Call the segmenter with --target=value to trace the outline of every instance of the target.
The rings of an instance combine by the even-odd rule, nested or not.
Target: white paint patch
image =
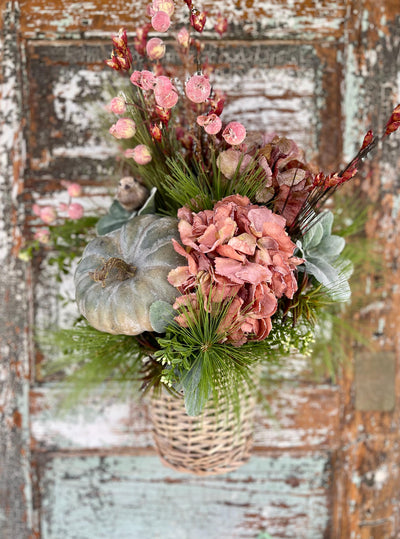
[[[66,123],[74,125],[80,129],[86,129],[88,124],[88,119],[90,119],[90,123],[98,124],[99,112],[107,99],[105,90],[101,89],[107,86],[108,73],[82,69],[78,72],[71,75],[71,71],[67,70],[61,72],[59,80],[53,85],[54,109],[57,118]],[[98,103],[93,103],[93,86],[100,88],[100,93],[98,97]]]
[[[378,468],[375,472],[375,484],[378,489],[382,489],[389,477],[389,472],[388,467],[386,464]]]
[[[144,447],[152,443],[147,421],[139,406],[131,403],[129,399],[122,401],[114,402],[108,397],[94,397],[89,400],[80,403],[70,410],[57,413],[54,405],[56,396],[52,391],[47,390],[46,409],[32,417],[32,434],[36,441],[49,447],[56,447],[65,449],[72,448],[86,448],[90,449],[112,447],[127,447],[131,446]]]
[[[81,146],[64,147],[54,148],[53,153],[52,151],[54,157],[60,157],[77,158],[84,157],[92,159],[101,160],[105,160],[111,157],[115,157],[117,150],[113,146],[113,141],[109,140],[110,144],[106,145],[100,145],[92,140],[88,140],[87,144],[83,147]]]

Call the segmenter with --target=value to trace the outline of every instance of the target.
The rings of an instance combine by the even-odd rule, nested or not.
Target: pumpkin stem
[[[111,284],[113,282],[126,280],[134,276],[137,268],[121,259],[116,257],[111,257],[101,266],[97,268],[94,272],[89,272],[89,276],[96,282],[102,282],[102,287],[106,287],[106,281],[108,278],[108,284]]]

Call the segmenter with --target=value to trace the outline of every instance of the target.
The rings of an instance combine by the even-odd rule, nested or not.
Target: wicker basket
[[[150,416],[153,426],[153,435],[158,453],[163,463],[176,470],[201,476],[221,474],[237,469],[249,459],[252,445],[253,421],[256,397],[254,392],[245,385],[242,391],[240,412],[239,417],[232,404],[224,400],[220,399],[217,411],[211,403],[206,406],[201,416],[191,417],[186,414],[183,398],[175,397],[164,391],[152,397],[149,408]]]

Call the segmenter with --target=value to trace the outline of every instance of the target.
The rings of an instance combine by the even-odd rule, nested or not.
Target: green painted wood
[[[179,473],[162,466],[156,457],[57,457],[44,463],[41,471],[42,483],[42,510],[41,521],[42,539],[219,539],[254,538],[266,530],[273,538],[322,539],[329,524],[329,501],[325,490],[329,479],[329,459],[327,454],[308,454],[254,457],[240,469],[225,476],[199,478]]]

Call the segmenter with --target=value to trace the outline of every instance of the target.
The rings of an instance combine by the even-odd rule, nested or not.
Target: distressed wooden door
[[[384,266],[379,275],[366,274],[362,284],[368,300],[356,314],[369,344],[356,347],[340,378],[334,383],[328,378],[313,380],[306,362],[290,360],[281,378],[266,389],[273,414],[259,407],[253,459],[243,468],[226,476],[203,479],[173,472],[160,464],[153,449],[145,407],[135,404],[129,396],[115,401],[96,395],[64,415],[56,414],[57,387],[41,376],[32,329],[60,318],[55,275],[44,265],[28,264],[15,257],[23,241],[30,233],[33,222],[31,208],[34,200],[59,193],[61,179],[76,181],[88,187],[91,201],[107,193],[100,181],[112,178],[113,159],[98,133],[96,101],[101,104],[110,75],[101,62],[109,53],[109,36],[124,25],[130,32],[145,19],[145,1],[94,0],[90,2],[23,0],[1,2],[0,262],[0,538],[5,539],[186,539],[279,538],[392,539],[400,537],[400,414],[399,410],[400,298],[400,223],[399,136],[391,138],[379,151],[374,164],[365,166],[360,180],[366,197],[377,203],[367,222],[367,233],[375,237]],[[393,107],[400,99],[400,0],[364,0],[224,1],[199,0],[199,7],[208,10],[210,19],[221,11],[231,22],[224,40],[209,40],[206,50],[211,62],[219,65],[215,84],[230,94],[226,112],[252,129],[268,129],[294,138],[324,170],[334,170],[352,154],[367,128],[382,129]]]

